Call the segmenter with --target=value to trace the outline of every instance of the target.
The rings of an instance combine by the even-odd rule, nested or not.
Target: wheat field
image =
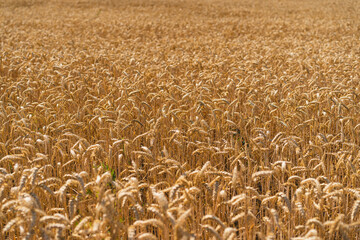
[[[355,0],[321,0],[315,1],[271,0],[83,0],[0,0],[0,239],[173,239],[177,240],[196,239],[360,239],[360,16],[360,2]]]

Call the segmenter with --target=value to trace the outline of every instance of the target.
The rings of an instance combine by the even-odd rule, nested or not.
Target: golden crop
[[[360,239],[360,40],[359,1],[321,0],[317,1],[269,0],[79,0],[0,0],[0,239],[300,239]]]

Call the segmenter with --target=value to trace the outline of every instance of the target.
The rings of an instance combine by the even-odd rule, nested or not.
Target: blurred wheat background
[[[107,1],[93,0],[68,1],[64,0],[0,0],[0,239],[231,239],[360,239],[360,36],[360,1],[321,0],[317,1],[271,0],[111,0]]]

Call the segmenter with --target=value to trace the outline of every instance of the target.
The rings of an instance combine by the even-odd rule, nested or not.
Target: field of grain
[[[218,239],[360,239],[360,50],[360,1],[318,0],[223,0],[49,0],[0,0],[0,239]]]

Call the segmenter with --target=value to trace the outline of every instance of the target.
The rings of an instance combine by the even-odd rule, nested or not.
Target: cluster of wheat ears
[[[321,1],[176,0],[50,1],[28,0],[1,0],[0,12],[0,239],[224,239],[355,239],[360,237],[360,26],[358,17],[359,1]]]

